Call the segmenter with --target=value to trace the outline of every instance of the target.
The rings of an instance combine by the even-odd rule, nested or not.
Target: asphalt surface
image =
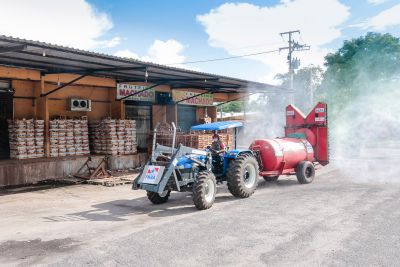
[[[172,194],[170,201],[166,204],[156,206],[149,203],[143,192],[131,192],[129,186],[109,188],[85,185],[57,188],[0,196],[2,215],[0,219],[0,265],[101,266],[131,265],[136,266],[286,266],[394,266],[399,264],[400,246],[400,182],[365,182],[346,177],[340,172],[332,168],[327,168],[318,173],[314,183],[300,186],[294,178],[284,177],[276,182],[261,181],[255,194],[249,199],[235,199],[228,192],[225,186],[220,185],[215,205],[207,211],[198,211],[193,207],[190,194],[180,193]]]

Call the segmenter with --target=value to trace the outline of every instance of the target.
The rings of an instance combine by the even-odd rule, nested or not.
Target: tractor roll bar
[[[171,155],[173,155],[175,146],[176,136],[176,127],[174,122],[172,122],[173,132],[173,138],[172,142]]]
[[[157,134],[159,126],[160,126],[160,123],[157,123],[155,129],[154,127],[153,140],[152,148],[151,161],[154,162],[155,160],[155,154],[156,138]]]
[[[160,125],[160,123],[157,123],[156,127],[154,128],[153,135],[152,151],[151,156],[151,161],[153,162],[156,160],[155,157],[156,141],[158,129]],[[177,130],[174,122],[172,122],[173,133],[173,137],[171,149],[171,155],[175,154],[174,153],[174,151],[176,140],[176,132]]]

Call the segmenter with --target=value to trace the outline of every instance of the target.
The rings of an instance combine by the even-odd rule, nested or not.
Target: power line
[[[275,50],[264,51],[255,53],[247,54],[236,56],[226,57],[222,58],[218,58],[202,60],[194,61],[189,61],[180,63],[176,63],[164,64],[167,65],[178,65],[183,64],[181,65],[188,64],[201,63],[210,62],[227,60],[245,57],[258,55],[271,53],[278,52],[281,50],[279,49],[273,49]]]
[[[282,44],[281,40],[280,42],[261,43],[252,45],[245,46],[241,47],[237,47],[229,48],[230,51],[242,50],[245,49],[259,47],[274,46]]]

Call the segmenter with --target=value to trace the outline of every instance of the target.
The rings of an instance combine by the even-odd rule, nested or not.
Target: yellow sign
[[[195,96],[202,93],[196,92],[183,91],[173,90],[172,93],[173,100],[176,102],[183,100],[184,99],[188,99],[178,103],[181,104],[189,105],[204,106],[212,106],[213,104],[213,94],[208,94],[210,93],[199,95],[201,96]],[[186,98],[191,98],[189,99]]]

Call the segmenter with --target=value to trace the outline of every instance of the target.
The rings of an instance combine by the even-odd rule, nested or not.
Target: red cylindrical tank
[[[264,139],[256,140],[251,144],[250,149],[254,151],[255,150],[259,150],[261,159],[263,166],[263,171],[278,171],[282,166],[282,162],[285,162],[284,169],[288,169],[295,168],[299,162],[306,160],[309,161],[314,161],[314,154],[313,149],[311,145],[308,141],[304,139],[292,138],[277,138],[275,139]]]

